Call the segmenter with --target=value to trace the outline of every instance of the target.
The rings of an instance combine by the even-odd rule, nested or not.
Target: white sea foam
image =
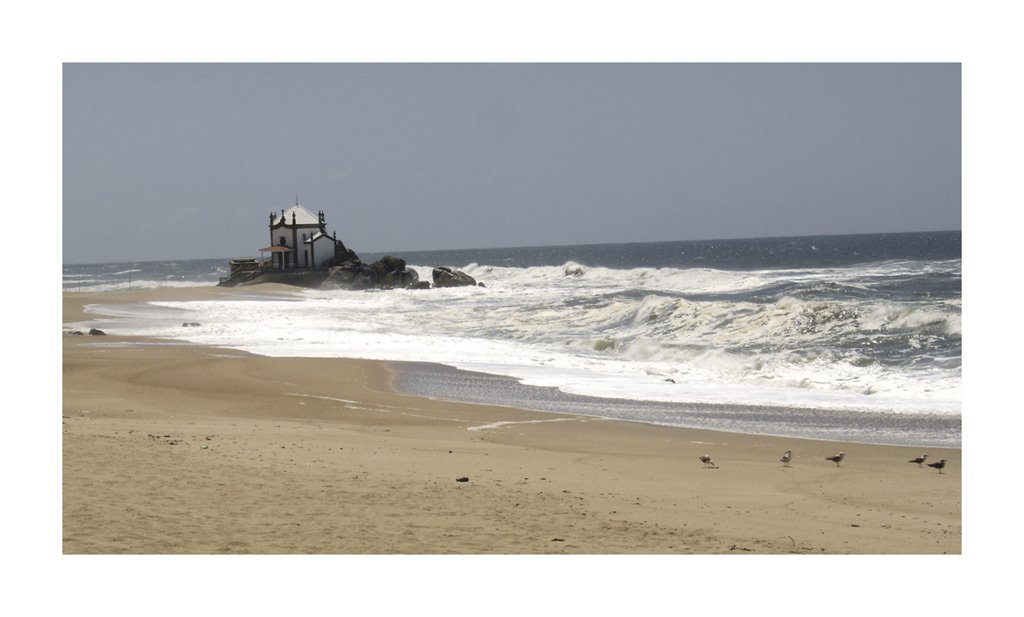
[[[117,280],[113,281],[106,279],[87,279],[83,278],[70,283],[65,283],[65,290],[72,292],[78,290],[92,292],[100,292],[119,291],[176,287],[193,287],[197,285],[196,281],[182,280],[150,279]],[[64,276],[68,278],[69,274]]]
[[[303,291],[289,297],[92,307],[89,311],[112,321],[103,325],[108,332],[182,339],[273,356],[348,357],[387,360],[436,362],[470,370],[515,377],[530,385],[553,386],[569,393],[639,400],[746,404],[895,412],[960,413],[959,363],[879,361],[867,351],[901,337],[901,348],[920,353],[942,336],[960,336],[960,305],[931,304],[926,307],[880,299],[809,300],[793,295],[758,301],[757,292],[783,285],[841,284],[868,287],[872,276],[892,275],[891,267],[750,272],[733,272],[704,269],[639,268],[619,270],[570,264],[519,269],[472,264],[463,269],[488,287],[379,292]],[[423,279],[430,276],[430,268],[415,267]],[[197,322],[201,326],[182,328],[182,322]]]
[[[553,418],[555,419],[539,420],[517,421],[500,421],[482,425],[469,426],[466,430],[473,431],[491,430],[510,426],[529,424],[534,424],[569,421],[576,421],[571,418]]]

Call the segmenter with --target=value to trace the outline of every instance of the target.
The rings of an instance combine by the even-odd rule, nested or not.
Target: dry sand
[[[112,336],[63,335],[63,554],[96,554],[950,554],[961,553],[961,449],[926,449],[932,460],[949,459],[943,474],[907,462],[924,449],[813,441],[660,427],[490,406],[440,402],[390,391],[391,364],[356,360],[265,358],[228,350]],[[95,294],[64,293],[63,323],[81,321],[84,304],[206,297],[230,290],[195,288]],[[847,452],[841,468],[823,459],[841,450]],[[706,469],[697,458],[710,453],[720,468]],[[786,449],[795,452],[791,468],[778,460]]]

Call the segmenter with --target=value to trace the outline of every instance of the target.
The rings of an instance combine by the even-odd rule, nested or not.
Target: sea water
[[[404,362],[396,383],[401,390],[437,398],[501,404],[660,424],[823,439],[959,447],[961,439],[961,232],[917,233],[621,244],[396,253],[428,281],[433,266],[452,266],[474,276],[484,287],[374,291],[299,290],[279,296],[240,288],[227,300],[90,306],[95,325],[112,333],[168,338],[235,348],[270,356],[350,357]],[[65,292],[215,284],[227,271],[226,259],[171,262],[64,266]],[[383,255],[366,253],[360,257],[368,263]]]

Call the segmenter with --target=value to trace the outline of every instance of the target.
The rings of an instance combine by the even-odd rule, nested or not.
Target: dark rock
[[[404,259],[391,255],[380,258],[374,265],[378,264],[388,272],[402,271],[406,269],[406,263]]]
[[[437,287],[476,286],[477,283],[475,279],[464,272],[445,267],[437,267],[432,270],[433,283]]]
[[[456,479],[457,482],[468,482],[469,480],[469,478],[464,476]]]
[[[365,282],[370,276],[365,264],[358,260],[353,260],[344,262],[336,266],[329,267],[329,274],[321,286],[325,288],[354,289],[362,289],[366,287]]]
[[[341,263],[346,261],[359,260],[358,256],[352,249],[346,248],[342,242],[338,240],[338,245],[336,248],[335,260]]]
[[[89,335],[103,335],[107,334],[103,331],[95,328],[91,328],[89,332]]]
[[[183,324],[182,322],[182,327],[198,327],[202,324],[195,322],[184,322]]]
[[[419,281],[419,275],[415,270],[405,269],[403,260],[401,269],[385,271],[381,274],[378,285],[382,287],[403,288],[417,284]],[[376,265],[382,262],[377,262]]]
[[[78,330],[74,330],[67,333],[71,335],[83,336],[85,334],[84,333]]]
[[[335,246],[335,254],[324,264],[328,267],[333,267],[347,262],[360,261],[359,257],[353,250],[346,247],[342,241],[338,240]]]
[[[407,269],[405,260],[392,256],[386,256],[371,264],[365,264],[357,259],[344,262],[330,268],[326,280],[321,284],[321,288],[348,289],[357,290],[379,288],[402,288],[416,285],[419,281],[419,275],[415,270]]]

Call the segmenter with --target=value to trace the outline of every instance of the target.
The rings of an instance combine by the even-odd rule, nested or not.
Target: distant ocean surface
[[[645,243],[397,253],[429,281],[433,265],[461,268],[486,287],[379,291],[298,290],[284,298],[239,287],[234,300],[91,306],[92,324],[111,333],[170,338],[239,349],[270,356],[349,357],[405,362],[396,385],[403,391],[444,399],[492,403],[669,425],[798,437],[940,447],[961,446],[961,232],[916,233]],[[227,272],[227,259],[63,266],[65,292],[216,284]],[[384,253],[359,253],[365,263]]]

